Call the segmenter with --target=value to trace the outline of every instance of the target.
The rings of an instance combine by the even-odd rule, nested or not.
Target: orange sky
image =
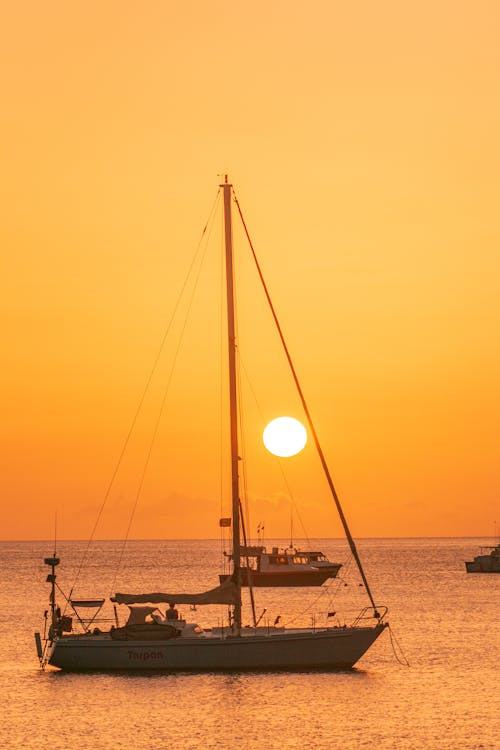
[[[499,4],[492,2],[286,2],[53,2],[19,1],[4,8],[1,26],[1,291],[2,328],[1,413],[2,539],[50,538],[56,508],[61,538],[88,537],[171,310],[215,196],[219,173],[228,171],[237,189],[354,536],[489,535],[499,519],[500,345],[498,181],[500,172],[500,89]],[[168,407],[132,530],[133,537],[216,537],[220,510],[218,475],[212,453],[218,389],[210,384],[213,319],[199,303],[199,330],[205,343],[198,362],[183,350],[174,405]],[[255,382],[267,388],[261,415],[249,413],[248,453],[256,478],[249,482],[253,526],[263,519],[271,536],[288,535],[288,508],[278,474],[259,443],[260,421],[290,411],[289,393],[276,384],[283,367],[266,353],[255,369]],[[287,465],[297,506],[310,536],[335,536],[341,533],[311,449]],[[98,537],[122,536],[134,495],[143,448],[134,449],[112,494]],[[241,329],[261,329],[266,313],[242,312]],[[205,395],[194,396],[193,369],[205,375]],[[184,426],[168,438],[175,411],[184,413]]]

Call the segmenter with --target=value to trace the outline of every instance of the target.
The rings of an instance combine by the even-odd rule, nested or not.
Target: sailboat
[[[77,618],[64,614],[57,602],[56,568],[60,561],[56,553],[44,559],[51,571],[47,577],[51,587],[44,635],[35,634],[38,657],[42,668],[48,665],[67,671],[100,670],[157,670],[163,672],[233,670],[274,670],[351,669],[388,626],[385,619],[387,608],[376,605],[330,474],[322,449],[251,243],[233,187],[226,176],[219,188],[222,192],[224,216],[225,273],[227,310],[227,338],[231,483],[231,551],[232,575],[211,589],[200,593],[170,592],[116,593],[110,598],[114,605],[128,605],[129,615],[126,624],[120,627],[118,621],[106,631],[92,626],[105,600],[66,600]],[[252,626],[242,626],[242,550],[246,543],[240,496],[238,414],[232,216],[232,203],[237,206],[304,411],[319,457],[353,557],[358,567],[369,602],[367,606],[350,625],[298,627],[261,626],[255,618]],[[229,606],[230,616],[228,625],[207,629],[179,618],[174,604]],[[166,603],[172,605],[165,615],[157,607]],[[82,632],[72,631],[75,618]],[[80,613],[90,611],[92,617],[85,617]]]

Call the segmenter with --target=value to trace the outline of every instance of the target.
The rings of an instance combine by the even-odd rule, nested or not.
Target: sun
[[[281,457],[289,457],[297,454],[305,447],[307,440],[307,433],[303,424],[295,418],[284,416],[272,420],[265,428],[263,434],[263,442],[268,451],[274,455]]]

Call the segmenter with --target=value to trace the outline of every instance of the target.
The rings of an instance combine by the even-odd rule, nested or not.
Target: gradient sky
[[[500,168],[500,7],[497,2],[442,0],[263,2],[39,2],[20,0],[3,8],[1,27],[1,308],[3,321],[1,381],[1,538],[8,539],[50,538],[56,509],[62,538],[87,538],[93,525],[178,292],[216,193],[220,173],[227,171],[235,184],[354,536],[490,535],[499,516],[500,332],[498,191]],[[131,532],[132,537],[217,537],[221,506],[213,455],[216,386],[209,386],[213,348],[207,332],[210,318],[199,305],[203,346],[195,358],[183,353],[175,403],[167,411]],[[259,441],[260,422],[292,410],[291,396],[277,385],[283,367],[268,355],[267,343],[252,382],[269,386],[245,439],[256,479],[248,478],[253,526],[264,520],[269,536],[288,535],[288,500]],[[311,448],[287,466],[296,504],[309,536],[336,536],[341,532]],[[124,534],[144,453],[131,449],[97,535],[106,538]],[[240,324],[262,335],[266,316],[253,311]],[[195,397],[195,374],[201,372],[208,392]],[[166,434],[179,412],[185,415],[174,436]]]

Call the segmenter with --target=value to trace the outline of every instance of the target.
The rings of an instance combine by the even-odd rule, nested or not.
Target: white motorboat
[[[260,545],[242,546],[240,552],[241,563],[240,570],[241,586],[266,587],[298,587],[321,586],[324,582],[337,576],[342,564],[330,561],[322,551],[303,550],[290,546],[285,548],[273,547],[268,551],[265,546]],[[222,582],[230,578],[231,574],[221,574],[218,579]]]
[[[481,551],[480,554],[474,557],[473,561],[466,561],[465,564],[467,573],[500,573],[500,543],[496,545],[481,547]]]

